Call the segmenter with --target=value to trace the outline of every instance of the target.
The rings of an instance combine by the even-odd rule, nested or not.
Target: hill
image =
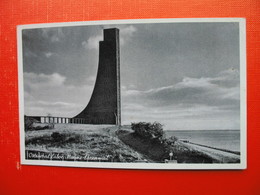
[[[33,155],[29,155],[34,159],[33,157],[37,156],[36,160],[37,159],[46,158],[55,156],[59,155],[62,160],[94,161],[117,162],[127,162],[144,161],[145,159],[143,156],[118,139],[115,133],[117,127],[109,125],[93,125],[71,124],[55,124],[55,126],[53,129],[49,129],[33,131],[29,131],[25,132],[25,148],[28,153],[28,151]],[[32,154],[41,154],[40,157]]]

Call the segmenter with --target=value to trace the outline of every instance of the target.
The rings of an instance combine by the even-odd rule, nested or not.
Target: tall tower
[[[98,70],[95,84],[94,89],[92,95],[88,104],[83,111],[73,118],[83,119],[84,123],[89,124],[114,124],[121,125],[121,109],[120,74],[120,57],[119,34],[119,29],[115,28],[109,29],[104,29],[104,40],[99,42],[99,59]]]

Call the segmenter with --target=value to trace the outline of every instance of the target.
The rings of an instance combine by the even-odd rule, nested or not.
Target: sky
[[[41,28],[35,29],[24,29],[22,32],[25,111],[26,115],[45,115],[73,117],[83,110],[87,104],[92,93],[96,77],[98,65],[98,44],[103,38],[103,29],[117,27],[120,31],[120,54],[122,113],[122,124],[128,124],[141,121],[152,122],[156,121],[162,123],[167,130],[197,130],[240,129],[240,123],[239,46],[239,23],[170,23],[105,25]]]

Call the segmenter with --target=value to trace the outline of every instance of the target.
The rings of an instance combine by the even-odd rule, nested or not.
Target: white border
[[[246,20],[243,18],[182,18],[180,19],[155,19],[121,20],[95,21],[79,22],[57,23],[34,24],[17,26],[18,58],[19,102],[20,136],[20,144],[21,164],[26,165],[39,165],[54,166],[77,167],[102,168],[125,169],[164,169],[169,170],[173,169],[190,170],[206,169],[210,170],[235,169],[247,169],[247,163],[246,159],[247,155],[246,144],[247,144],[246,129]],[[203,23],[206,22],[239,22],[240,60],[240,145],[241,159],[239,164],[178,164],[156,163],[119,163],[89,162],[52,161],[48,160],[25,160],[25,145],[24,122],[24,102],[23,73],[22,40],[22,29],[30,29],[54,27],[79,26],[94,25],[124,24],[153,23]]]

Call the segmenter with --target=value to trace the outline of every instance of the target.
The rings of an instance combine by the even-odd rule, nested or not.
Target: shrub
[[[169,137],[171,138],[164,139],[164,143],[170,146],[170,145],[174,145],[177,140],[178,142],[178,138],[174,136]]]
[[[47,125],[47,128],[50,129],[54,129],[54,123],[51,123]]]
[[[24,123],[25,131],[32,130],[34,130],[34,124],[39,122],[35,119],[31,117],[29,117],[25,115],[24,116]]]
[[[46,126],[38,126],[34,127],[34,130],[41,130],[48,129],[48,125],[44,125]]]
[[[24,119],[25,123],[24,121],[25,131],[32,130],[33,128],[33,119],[32,121],[29,117],[25,116],[24,115]]]
[[[50,123],[46,125],[41,124],[39,121],[31,117],[29,117],[25,115],[24,116],[24,123],[25,131],[41,130],[50,129],[54,129],[54,123]]]
[[[151,140],[155,140],[162,141],[164,136],[163,128],[162,127],[163,125],[157,122],[151,123],[144,122],[140,122],[138,123],[133,123],[132,122],[131,127],[135,132],[135,134],[139,135],[141,137],[146,138]]]
[[[66,140],[65,139],[65,135],[58,132],[53,132],[51,135],[51,136],[55,142],[58,142]]]

